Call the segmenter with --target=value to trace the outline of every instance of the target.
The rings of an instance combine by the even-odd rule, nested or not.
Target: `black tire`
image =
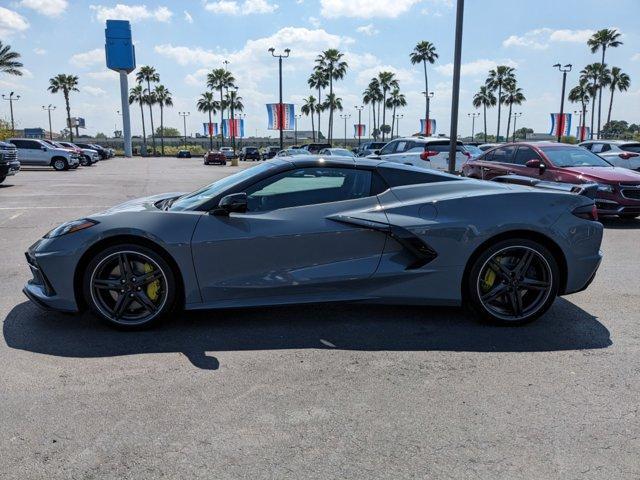
[[[6,176],[2,176],[4,177],[0,177],[0,183],[4,182],[4,181],[6,178]]]
[[[549,250],[539,243],[525,239],[508,239],[497,243],[489,247],[476,258],[470,268],[466,284],[466,298],[472,310],[484,320],[501,325],[520,325],[528,323],[543,315],[554,302],[559,290],[560,274],[557,262]]]
[[[161,255],[149,248],[133,244],[122,244],[107,248],[93,257],[83,273],[83,292],[86,303],[97,317],[111,327],[124,330],[136,330],[148,328],[160,322],[174,308],[176,297],[176,287],[175,276],[171,268]],[[125,281],[121,273],[122,269],[127,272]]]
[[[91,166],[93,162],[92,162],[91,158],[87,155],[83,155],[82,158],[81,165],[84,166]]]
[[[69,165],[66,159],[59,157],[53,159],[51,164],[53,168],[57,171],[64,171],[69,169]]]

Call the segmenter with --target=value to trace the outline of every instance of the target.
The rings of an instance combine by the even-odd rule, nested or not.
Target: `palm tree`
[[[322,107],[323,109],[327,109],[331,111],[336,111],[334,110],[343,111],[342,98],[338,97],[334,93],[329,93],[326,97]]]
[[[12,51],[10,45],[5,45],[0,39],[0,72],[10,75],[20,76],[24,73],[19,69],[23,68],[23,64],[19,61],[18,61],[21,56],[18,52]]]
[[[474,95],[473,100],[473,106],[476,108],[483,107],[484,115],[484,142],[487,143],[487,107],[491,107],[496,106],[497,100],[493,92],[488,86],[485,85],[480,87],[479,91]]]
[[[220,127],[222,127],[224,120],[224,105],[223,90],[227,90],[230,88],[235,87],[235,79],[230,72],[223,68],[218,68],[211,71],[207,76],[207,86],[213,90],[219,90],[220,98],[219,104],[220,106]],[[222,134],[221,142],[224,146],[224,137]]]
[[[385,136],[386,114],[386,96],[388,91],[399,88],[398,82],[395,78],[395,75],[391,72],[387,71],[383,71],[378,73],[378,79],[383,96],[382,103],[383,110],[382,117],[382,139],[384,142]]]
[[[163,115],[163,111],[164,107],[173,105],[172,100],[172,94],[167,88],[162,85],[159,85],[154,88],[153,95],[155,102],[159,105],[160,111],[160,131],[161,149],[161,153],[164,157],[164,132]]]
[[[598,92],[599,86],[602,83],[606,83],[610,73],[608,69],[601,63],[593,63],[584,67],[580,74],[580,79],[589,82],[589,91],[590,95],[594,100]],[[591,107],[590,138],[593,139],[595,118],[595,101],[593,101]]]
[[[526,99],[523,93],[521,88],[517,87],[517,83],[514,78],[514,80],[510,82],[505,85],[505,91],[501,100],[502,103],[509,106],[508,122],[507,127],[506,136],[507,142],[509,137],[510,131],[510,125],[512,113],[512,105],[521,105]]]
[[[141,112],[142,125],[143,135],[143,144],[146,151],[146,134],[143,105],[147,103],[147,94],[146,89],[144,89],[140,83],[134,87],[130,89],[129,94],[128,100],[129,104],[139,103]]]
[[[414,48],[410,55],[410,62],[415,65],[421,63],[422,63],[424,68],[425,90],[426,94],[425,97],[425,119],[429,119],[430,112],[429,111],[429,98],[428,94],[429,92],[427,70],[427,62],[433,65],[438,57],[435,46],[431,42],[425,41],[420,41]]]
[[[201,112],[207,112],[210,125],[212,122],[212,115],[216,113],[220,106],[219,102],[214,98],[214,94],[209,91],[202,93],[200,97],[197,102],[197,110]],[[207,130],[209,131],[210,146],[210,150],[214,149],[213,148],[213,135],[211,130]]]
[[[373,78],[363,93],[363,103],[371,105],[373,116],[373,129],[371,129],[371,133],[376,141],[379,131],[377,127],[376,116],[376,104],[378,104],[382,101],[383,95],[380,87],[380,83],[377,78]]]
[[[399,88],[394,88],[391,93],[389,98],[386,101],[386,107],[392,109],[391,139],[393,138],[394,126],[395,128],[396,111],[397,107],[403,107],[407,105],[407,102],[404,94],[400,93]]]
[[[344,55],[337,49],[327,49],[316,58],[316,70],[324,73],[329,82],[329,94],[333,99],[337,99],[333,93],[333,84],[334,80],[344,79],[348,66],[347,62],[342,59]],[[329,110],[329,115],[328,140],[331,144],[333,137],[333,123],[334,101],[324,103]]]
[[[160,81],[160,78],[154,67],[148,66],[141,66],[136,74],[136,81],[140,84],[146,81],[147,87],[147,103],[149,107],[152,141],[152,147],[155,154],[156,148],[154,126],[152,109],[152,105],[155,103],[151,88],[151,82],[155,83]]]
[[[310,76],[307,81],[309,87],[313,89],[317,89],[318,93],[318,97],[316,107],[317,112],[318,116],[318,140],[320,137],[321,133],[321,124],[322,96],[321,91],[329,86],[329,80],[323,71],[316,68]]]
[[[301,108],[302,113],[307,116],[311,116],[312,130],[312,137],[314,143],[316,140],[315,134],[314,117],[317,107],[317,103],[316,98],[312,95],[303,99],[303,104]]]
[[[580,79],[579,84],[571,89],[568,96],[568,100],[573,103],[580,103],[582,115],[581,114],[582,121],[580,126],[584,128],[586,124],[586,112],[587,106],[591,98],[591,91],[590,86],[588,80],[584,79]]]
[[[614,29],[605,29],[607,28],[596,31],[587,42],[587,44],[593,54],[594,53],[601,49],[601,64],[606,67],[605,59],[606,49],[609,48],[615,48],[623,44],[619,39],[621,34]],[[600,136],[601,116],[602,91],[605,84],[599,84],[598,87],[599,92],[598,99],[598,137]]]
[[[498,91],[497,99],[502,99],[502,91],[507,83],[515,80],[514,68],[503,65],[500,65],[495,68],[490,70],[488,78],[486,80],[486,86],[493,92]],[[501,101],[498,104],[498,115],[497,126],[496,141],[500,141],[501,106]]]
[[[63,74],[59,74],[49,80],[50,84],[48,88],[49,91],[54,94],[62,91],[65,101],[67,116],[67,124],[69,128],[70,137],[70,141],[73,142],[73,131],[71,123],[70,108],[69,96],[71,92],[78,92],[78,87],[79,76]]]
[[[621,92],[627,91],[630,86],[630,76],[622,71],[619,67],[613,67],[611,70],[609,87],[611,92],[609,108],[608,109],[607,123],[610,123],[612,110],[613,100],[614,93],[616,89]]]

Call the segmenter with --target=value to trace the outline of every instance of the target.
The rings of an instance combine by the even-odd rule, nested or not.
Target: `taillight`
[[[467,158],[469,160],[471,159],[471,155],[470,153],[465,151],[466,152],[462,152]]]
[[[640,154],[628,152],[624,152],[619,154],[619,157],[623,159],[627,159],[635,157],[640,156]]]
[[[578,207],[572,211],[574,215],[580,218],[597,222],[598,218],[597,208],[594,202],[593,204],[586,205]]]
[[[438,153],[437,151],[433,151],[425,150],[420,155],[421,160],[428,161],[430,157],[438,155]]]

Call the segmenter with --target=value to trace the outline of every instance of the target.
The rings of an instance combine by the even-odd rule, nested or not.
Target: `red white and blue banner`
[[[578,126],[576,129],[576,138],[580,141],[584,141],[589,137],[590,131],[590,127],[584,126]]]
[[[354,137],[359,138],[365,136],[366,136],[366,125],[364,124],[354,124]]]
[[[434,134],[435,134],[436,128],[436,121],[435,119],[431,119],[427,122],[426,123],[425,119],[420,119],[420,133],[423,135],[430,136]]]
[[[558,113],[551,113],[551,128],[550,135],[559,136],[569,136],[571,133],[571,122],[572,114],[568,113],[565,113],[561,115]]]
[[[216,136],[219,134],[218,129],[218,123],[214,123],[207,122],[203,123],[203,131],[205,135],[210,136]]]
[[[244,138],[244,119],[224,119],[223,124],[223,133],[224,137],[229,138],[235,137],[236,138]]]
[[[295,116],[295,108],[294,104],[280,104],[277,103],[273,104],[266,104],[268,115],[268,130],[290,130],[294,129]]]

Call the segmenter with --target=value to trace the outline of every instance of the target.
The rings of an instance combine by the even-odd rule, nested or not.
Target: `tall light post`
[[[403,118],[403,114],[397,114],[395,115],[396,123],[396,137],[399,137],[399,120]]]
[[[450,143],[448,164],[448,169],[451,174],[455,171],[455,165],[457,145],[457,133],[458,117],[459,101],[460,79],[462,44],[464,9],[464,0],[457,0],[455,40],[453,79],[452,88],[452,106],[451,110]]]
[[[353,107],[358,111],[358,147],[360,147],[361,143],[361,132],[360,128],[361,124],[361,117],[362,111],[364,108],[364,106],[360,105],[361,106],[357,106]]]
[[[431,100],[434,96],[434,91],[430,92],[422,91],[424,92],[420,92],[425,96],[426,100],[426,114],[425,118],[426,122],[425,125],[429,125],[428,124],[430,117],[430,102]],[[430,128],[427,126],[425,126],[425,128]]]
[[[12,135],[15,135],[14,115],[13,108],[13,102],[17,101],[20,99],[20,95],[15,95],[14,96],[15,92],[11,92],[8,96],[4,94],[2,94],[2,99],[8,101],[9,101],[10,107],[10,113],[11,125]]]
[[[232,140],[232,144],[233,154],[235,157],[236,147],[236,140],[235,117],[234,110],[237,97],[238,87],[232,87],[230,92],[228,95],[230,106],[230,135]]]
[[[474,112],[472,113],[468,113],[467,115],[472,118],[472,136],[471,134],[472,142],[475,138],[475,119],[481,114],[478,112]]]
[[[580,110],[574,110],[574,115],[577,115],[579,118],[578,125],[581,129],[582,123],[582,111]],[[577,136],[579,137],[578,139],[579,141],[583,141],[581,137],[582,137],[582,133],[580,129],[580,134]]]
[[[47,105],[49,106],[42,106],[42,109],[48,112],[49,133],[49,139],[53,141],[52,132],[52,131],[51,111],[56,109],[56,107],[51,104]]]
[[[298,140],[297,133],[297,127],[298,119],[302,118],[302,115],[300,114],[295,114],[294,117],[294,143],[297,147]]]
[[[347,148],[347,119],[351,117],[351,114],[341,114],[340,116],[343,120],[344,118],[344,147]]]
[[[514,121],[514,127],[512,141],[515,142],[516,135],[516,131],[517,119],[521,117],[523,114],[522,112],[518,112],[512,114]]]
[[[561,96],[559,121],[561,123],[558,128],[557,140],[560,144],[562,135],[562,130],[564,130],[564,124],[563,119],[565,94],[567,73],[571,71],[572,67],[571,63],[563,66],[559,63],[556,63],[553,67],[558,69],[563,75],[562,84],[562,91]]]
[[[190,112],[178,112],[179,116],[180,116],[183,118],[184,138],[184,144],[186,150],[187,145],[187,141],[186,122],[186,117],[190,115]]]
[[[278,58],[279,70],[279,93],[278,116],[279,135],[280,145],[280,149],[284,149],[283,132],[283,114],[284,114],[282,89],[282,62],[283,58],[288,58],[290,54],[291,50],[288,48],[285,49],[283,54],[275,54],[275,48],[271,47],[268,50],[274,58]]]

